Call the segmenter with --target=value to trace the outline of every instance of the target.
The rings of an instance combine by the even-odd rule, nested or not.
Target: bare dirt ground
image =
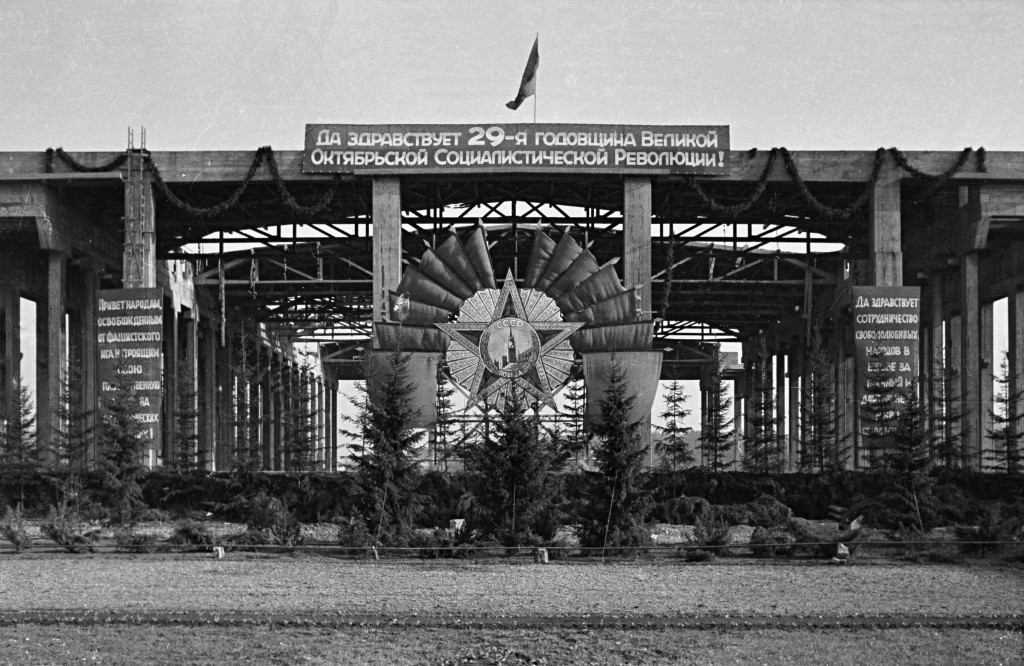
[[[442,561],[342,559],[330,556],[229,553],[223,561],[206,554],[71,554],[31,552],[0,555],[0,663],[168,663],[537,664],[892,663],[1024,663],[1024,567],[998,564],[923,565],[888,562],[833,566],[820,561],[772,562],[720,560],[712,565],[678,561],[528,564],[520,560]]]

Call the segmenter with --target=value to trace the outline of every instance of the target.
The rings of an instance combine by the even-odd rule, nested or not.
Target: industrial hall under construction
[[[851,444],[844,465],[853,470],[868,464],[862,429],[866,364],[881,358],[895,383],[945,397],[942,409],[954,409],[964,468],[986,469],[1005,341],[1005,376],[1010,414],[1024,413],[1024,154],[970,149],[952,152],[767,150],[732,150],[728,127],[535,124],[462,125],[307,125],[302,150],[150,151],[140,136],[124,150],[0,152],[0,418],[15,418],[19,382],[32,378],[39,440],[45,445],[65,429],[69,404],[90,419],[117,375],[130,375],[150,412],[140,415],[153,438],[146,464],[160,468],[179,458],[183,430],[195,441],[194,462],[204,470],[226,470],[241,438],[256,448],[264,470],[288,469],[284,416],[298,408],[314,434],[313,463],[328,472],[343,466],[346,444],[339,415],[350,410],[348,382],[375,375],[386,353],[408,353],[419,426],[434,428],[439,381],[459,390],[459,419],[477,421],[518,390],[539,416],[555,417],[566,383],[583,379],[591,420],[613,364],[621,363],[647,437],[659,380],[699,380],[702,425],[716,406],[712,377],[723,375],[735,392],[730,415],[739,434],[757,429],[759,405],[771,404],[779,470],[797,470],[812,372],[811,349],[823,355],[835,399],[834,426]]]

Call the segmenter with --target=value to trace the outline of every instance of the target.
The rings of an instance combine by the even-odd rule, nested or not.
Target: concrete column
[[[889,160],[886,160],[875,183],[870,211],[870,259],[873,284],[879,286],[902,286],[901,215],[901,205],[900,181],[902,174],[900,168]]]
[[[980,369],[979,378],[979,407],[980,430],[979,465],[982,470],[989,463],[987,452],[991,450],[991,442],[989,434],[993,427],[993,410],[994,406],[993,395],[994,371],[995,363],[994,359],[993,302],[980,303],[979,312],[979,365]]]
[[[1010,418],[1014,433],[1019,433],[1021,426],[1017,418],[1024,413],[1024,291],[1019,283],[1008,293],[1008,373],[1009,377],[1008,396],[1017,398],[1008,405]],[[1015,471],[1021,471],[1018,463]]]
[[[321,469],[325,469],[327,460],[326,450],[325,429],[325,404],[324,385],[322,380],[318,376],[315,380],[317,404],[316,414],[317,420],[317,460],[321,465]]]
[[[20,381],[20,361],[21,357],[20,338],[20,295],[16,285],[0,285],[0,419],[11,418],[15,412],[16,389]]]
[[[179,392],[179,359],[180,349],[178,312],[172,300],[165,299],[164,312],[164,339],[163,343],[164,363],[163,400],[163,425],[162,450],[158,453],[163,459],[163,466],[173,465],[177,455],[177,420]]]
[[[965,466],[971,469],[981,469],[982,421],[981,386],[980,305],[978,289],[978,269],[979,257],[975,252],[961,256],[961,302],[962,306],[961,339],[961,362],[960,366],[964,461]]]
[[[217,331],[210,319],[203,319],[200,324],[201,332],[199,360],[200,372],[199,400],[200,408],[200,437],[197,455],[197,464],[199,468],[208,471],[214,471],[216,464],[216,454],[220,432],[219,424],[220,420],[219,383],[219,373]]]
[[[263,469],[268,470],[273,470],[275,457],[275,433],[274,422],[275,418],[273,393],[274,387],[274,354],[272,349],[268,348],[263,355],[261,378],[261,403],[262,421],[261,425],[263,445]]]
[[[701,440],[707,437],[708,429],[710,402],[709,392],[703,380],[701,380],[699,389],[701,402],[700,409],[700,428]],[[699,459],[701,466],[705,466],[709,464],[703,448],[699,448]]]
[[[338,411],[339,400],[338,387],[338,381],[332,380],[329,385],[329,410],[328,414],[329,434],[329,457],[327,470],[335,473],[338,469],[338,438],[339,434]]]
[[[742,455],[742,437],[744,406],[743,396],[747,380],[745,377],[741,383],[738,379],[733,381],[733,425],[734,437],[733,458],[737,465],[740,463]]]
[[[288,372],[286,356],[282,353],[277,353],[276,358],[275,422],[275,460],[273,469],[279,471],[284,470],[285,424],[285,415],[288,409]]]
[[[186,309],[181,317],[183,349],[181,375],[184,384],[181,388],[181,401],[176,401],[180,409],[186,409],[198,415],[198,396],[200,389],[198,382],[197,353],[198,342],[197,338],[198,330],[196,319],[192,310]],[[195,442],[194,436],[198,433],[197,417],[192,417],[185,426],[187,430],[184,435],[191,438],[189,442]]]
[[[53,447],[61,430],[60,405],[66,363],[65,350],[66,333],[65,326],[65,315],[66,257],[60,253],[50,251],[47,255],[47,278],[44,302],[40,302],[37,313],[37,438],[44,450]]]
[[[373,231],[372,239],[373,247],[373,289],[374,321],[381,321],[387,318],[388,302],[388,291],[396,289],[401,279],[402,236],[401,221],[401,199],[400,178],[379,176],[374,178],[372,183]]]
[[[801,399],[800,382],[800,375],[803,363],[803,346],[794,346],[786,356],[787,364],[787,375],[789,382],[788,390],[789,394],[788,411],[788,471],[792,472],[799,469],[800,462],[799,457],[800,445],[800,403]]]
[[[131,151],[128,158],[125,179],[125,227],[123,269],[123,288],[151,288],[156,286],[155,213],[151,183],[145,169],[143,153]]]
[[[947,359],[946,380],[949,393],[947,400],[947,406],[952,410],[957,410],[957,416],[963,414],[964,406],[962,402],[962,380],[963,370],[961,362],[962,354],[961,317],[960,314],[947,318],[946,325]],[[963,445],[963,424],[960,418],[948,420],[946,424],[946,437],[948,441],[958,441]]]
[[[775,387],[776,431],[780,460],[780,470],[787,471],[791,469],[792,461],[789,454],[787,420],[788,413],[787,408],[786,371],[786,356],[777,349],[774,355],[775,363]]]
[[[638,308],[646,314],[652,311],[651,274],[652,187],[650,178],[642,177],[625,177],[624,182],[623,219],[623,262],[624,286],[628,289],[638,289]],[[649,315],[642,318],[648,319]]]
[[[944,340],[945,312],[943,294],[943,273],[935,272],[930,275],[927,290],[930,316],[928,324],[928,350],[922,349],[923,364],[922,371],[925,377],[926,401],[930,425],[934,423],[942,415],[937,412],[941,407],[934,399],[940,395],[947,395],[948,388],[945,384],[945,351]]]

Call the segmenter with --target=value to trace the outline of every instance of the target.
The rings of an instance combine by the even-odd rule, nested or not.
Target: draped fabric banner
[[[407,367],[407,381],[413,387],[410,396],[410,405],[415,415],[413,419],[412,428],[425,428],[436,422],[437,367],[438,354],[429,352],[402,353],[410,358]],[[393,367],[392,352],[373,351],[368,353],[367,372],[367,387],[370,400],[376,402],[386,381],[393,376]]]
[[[406,324],[402,325],[380,322],[374,322],[374,349],[385,351],[427,351],[442,352],[447,350],[449,342],[448,337],[433,325],[421,326]]]
[[[610,373],[613,363],[618,362],[625,371],[626,396],[635,396],[633,408],[628,417],[630,422],[640,421],[650,415],[657,392],[663,357],[663,351],[631,351],[629,352],[599,352],[582,354],[584,375],[587,394],[585,425],[602,422],[600,404],[607,392],[610,382]]]
[[[651,320],[618,325],[601,326],[581,329],[572,336],[571,341],[574,349],[582,353],[612,350],[619,352],[649,350],[652,344],[654,324]]]

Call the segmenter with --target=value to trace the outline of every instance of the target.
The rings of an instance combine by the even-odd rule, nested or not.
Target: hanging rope
[[[48,148],[45,153],[45,158],[44,169],[46,173],[53,173],[54,157],[59,158],[61,162],[74,171],[78,172],[87,173],[107,172],[117,169],[124,164],[128,157],[128,153],[123,153],[115,157],[110,161],[102,165],[90,167],[80,163],[58,146],[56,149]]]

